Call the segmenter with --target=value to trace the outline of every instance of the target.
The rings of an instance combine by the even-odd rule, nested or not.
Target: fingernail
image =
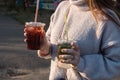
[[[61,52],[64,52],[64,49],[61,49]]]
[[[63,49],[60,51],[64,52],[67,50]]]
[[[60,62],[62,63],[65,62],[61,60]]]
[[[61,58],[61,56],[58,57]]]

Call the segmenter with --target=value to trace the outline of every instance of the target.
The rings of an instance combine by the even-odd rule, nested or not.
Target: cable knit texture
[[[71,2],[67,1],[62,1],[52,16],[51,19],[50,25],[48,29],[46,34],[48,38],[52,44],[52,48],[53,48],[51,56],[51,67],[49,80],[59,80],[59,78],[63,78],[67,76],[67,79],[70,80],[80,80],[82,75],[83,76],[87,77],[90,80],[110,80],[120,75],[120,36],[120,30],[118,26],[113,22],[107,19],[103,19],[97,23],[91,12],[88,7],[84,2],[84,0],[81,0],[74,2],[71,0]],[[80,49],[80,61],[77,67],[77,70],[72,69],[72,68],[67,70],[67,72],[65,75],[65,70],[57,66],[57,47],[56,45],[58,40],[60,39],[64,39],[65,37],[64,14],[67,13],[68,13],[67,20],[69,28],[67,29],[69,30],[68,35],[70,36],[68,36],[70,40],[77,41],[78,44]],[[109,12],[114,14],[112,16],[117,19],[118,19],[114,12],[111,10],[110,12],[108,9],[108,15],[109,13]],[[79,6],[78,3],[76,6],[76,2],[79,2]]]

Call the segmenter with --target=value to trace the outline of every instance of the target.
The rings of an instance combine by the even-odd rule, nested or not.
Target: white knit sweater
[[[80,74],[84,75],[85,76],[90,80],[110,80],[120,75],[120,30],[118,26],[113,22],[109,20],[102,17],[103,19],[97,23],[91,12],[86,4],[74,5],[72,3],[71,8],[69,1],[62,1],[51,18],[51,22],[47,32],[46,34],[50,41],[52,45],[52,49],[51,60],[51,67],[49,80],[60,80],[58,79],[66,76],[64,75],[67,75],[67,79],[70,80],[79,80],[81,79]],[[70,39],[74,41],[77,41],[78,44],[80,49],[80,61],[77,67],[77,70],[72,69],[68,69],[66,74],[64,73],[64,69],[59,68],[57,65],[57,48],[56,43],[57,45],[57,40],[66,38],[65,37],[65,33],[64,18],[64,14],[67,13],[68,13],[67,20],[69,28],[68,27],[69,33],[68,31],[69,39]],[[118,22],[119,20],[113,11],[108,10],[107,12],[111,14]],[[83,0],[78,0],[81,1]]]

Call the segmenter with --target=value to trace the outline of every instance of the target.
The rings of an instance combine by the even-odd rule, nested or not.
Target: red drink
[[[25,26],[26,27],[27,37],[26,36],[27,40],[27,48],[32,50],[36,50],[40,49],[41,45],[43,44],[45,35],[44,28],[45,24],[38,22],[27,22]]]

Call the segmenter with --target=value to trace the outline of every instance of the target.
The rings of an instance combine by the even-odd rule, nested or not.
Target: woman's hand
[[[80,51],[78,46],[76,42],[73,42],[71,43],[72,49],[64,49],[60,50],[64,53],[67,53],[71,55],[59,55],[60,61],[60,62],[70,64],[72,64],[73,67],[77,66],[80,60]]]
[[[51,45],[47,40],[45,36],[44,43],[38,51],[38,55],[39,57],[43,57],[49,55],[51,52],[50,53],[51,49]]]
[[[46,37],[44,37],[44,41],[42,45],[38,51],[38,56],[41,56],[39,57],[44,56],[48,55],[50,46],[51,46],[49,42],[47,41]],[[27,42],[28,35],[26,27],[24,29],[24,35],[25,37],[24,42]]]

